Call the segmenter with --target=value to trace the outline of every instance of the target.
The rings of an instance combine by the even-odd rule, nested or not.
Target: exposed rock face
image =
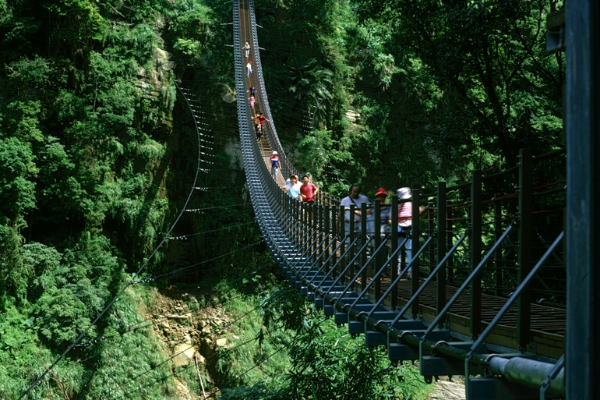
[[[189,390],[185,383],[180,381],[179,379],[175,379],[177,390],[177,400],[191,400],[196,398],[197,397],[191,395]]]
[[[216,358],[217,350],[234,346],[237,336],[225,337],[226,330],[229,320],[220,309],[204,306],[201,310],[196,298],[185,293],[169,293],[170,297],[156,293],[154,302],[156,306],[151,315],[146,316],[154,321],[154,332],[171,350],[169,357],[172,357],[173,368],[194,368],[196,359],[199,365],[199,372],[205,384],[214,382],[210,373],[217,360]],[[451,400],[466,399],[463,377],[456,376],[450,381],[442,377],[434,383],[435,391],[430,395],[429,400]],[[183,381],[177,380],[177,400],[196,398],[185,385]]]
[[[229,321],[227,317],[220,309],[207,306],[200,309],[197,298],[186,293],[172,292],[166,296],[156,293],[154,300],[154,309],[146,316],[152,320],[156,336],[160,338],[171,351],[168,357],[172,357],[173,368],[195,368],[196,360],[199,365],[199,372],[205,384],[214,382],[211,376],[212,367],[216,364],[216,349],[234,345],[225,335]],[[186,398],[186,391],[178,389],[179,399]],[[178,386],[185,386],[185,382],[177,381]]]
[[[443,380],[438,380],[440,381],[435,382],[435,388],[434,392],[430,395],[429,400],[462,400],[466,399],[466,395],[465,391],[464,382],[459,382]]]
[[[157,47],[154,47],[152,56],[153,64],[149,71],[140,66],[137,73],[138,77],[137,86],[146,92],[145,98],[158,98],[160,95],[160,91],[166,86],[170,86],[170,77],[168,72],[172,70],[175,66],[174,62],[170,60],[171,56],[168,52]]]

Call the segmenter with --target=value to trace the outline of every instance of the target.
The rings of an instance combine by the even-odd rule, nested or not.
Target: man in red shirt
[[[300,196],[302,199],[302,201],[310,204],[314,203],[315,199],[315,195],[318,193],[319,189],[311,182],[309,180],[308,176],[304,175],[302,179],[303,179],[303,183],[300,188]]]
[[[265,121],[270,122],[261,112],[258,112],[257,115],[257,119],[259,124],[259,128],[262,134],[263,133],[265,132],[264,123]]]

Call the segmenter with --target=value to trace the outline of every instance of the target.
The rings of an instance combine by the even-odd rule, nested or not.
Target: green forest
[[[264,242],[245,191],[243,168],[233,148],[239,139],[234,93],[231,3],[214,0],[0,0],[0,399],[131,399],[200,398],[205,389],[210,398],[245,399],[284,399],[426,398],[429,389],[411,366],[389,368],[384,354],[367,350],[360,340],[334,335],[335,326],[288,289]],[[338,195],[346,191],[349,183],[361,182],[365,193],[372,196],[377,187],[432,187],[438,182],[464,182],[474,168],[491,173],[516,165],[520,148],[531,148],[536,155],[564,148],[562,105],[566,61],[563,52],[548,53],[545,48],[546,16],[564,6],[561,0],[421,1],[395,0],[255,0],[265,82],[275,122],[283,144],[297,169],[310,173],[323,190]],[[249,344],[219,349],[197,369],[172,366],[170,352],[149,316],[158,296],[195,291],[183,306],[198,313],[217,309],[226,312],[231,323],[221,330]],[[214,171],[197,177],[199,139],[180,87],[192,88],[198,95],[213,145]],[[185,398],[181,384],[191,392]]]

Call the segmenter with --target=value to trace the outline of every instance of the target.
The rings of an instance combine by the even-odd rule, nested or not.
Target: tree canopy
[[[380,185],[388,187],[429,185],[440,180],[463,178],[470,169],[496,170],[514,165],[520,148],[531,148],[540,153],[563,147],[561,98],[564,79],[564,57],[562,53],[550,54],[545,51],[545,17],[563,5],[562,1],[453,2],[425,1],[359,1],[332,1],[323,7],[311,2],[284,1],[274,8],[265,4],[259,10],[259,22],[278,34],[265,34],[264,64],[269,66],[267,80],[283,118],[290,106],[303,107],[308,113],[317,107],[315,128],[328,134],[316,141],[306,137],[306,149],[317,153],[322,147],[329,157],[315,157],[305,168],[315,170],[329,184],[338,179],[327,171],[330,167],[354,181],[363,181],[370,190]],[[286,73],[295,75],[291,81],[284,79]]]

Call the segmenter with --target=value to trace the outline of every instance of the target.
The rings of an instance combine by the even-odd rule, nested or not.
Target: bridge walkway
[[[406,241],[394,230],[387,236],[373,233],[379,232],[381,207],[388,206],[394,210],[405,200],[392,197],[390,204],[373,204],[374,221],[350,222],[349,230],[339,221],[344,212],[330,196],[314,205],[298,203],[282,192],[283,178],[274,181],[270,175],[267,160],[273,150],[279,153],[283,177],[295,172],[279,140],[270,108],[263,78],[253,0],[233,1],[234,59],[237,99],[246,99],[249,87],[256,86],[256,107],[269,119],[261,144],[256,141],[253,124],[253,111],[247,101],[237,101],[241,147],[250,196],[260,228],[274,258],[297,288],[352,335],[363,335],[368,346],[385,346],[391,361],[418,360],[426,382],[440,375],[465,375],[468,399],[513,398],[539,398],[540,389],[547,398],[564,396],[565,391],[563,361],[565,342],[565,272],[562,245],[563,234],[564,181],[540,181],[551,175],[564,176],[564,152],[534,156],[527,150],[522,150],[520,165],[492,176],[485,176],[474,170],[471,181],[451,188],[440,182],[437,189],[429,193],[413,190],[411,201],[413,212],[412,245],[413,257],[409,263],[406,256]],[[247,40],[251,44],[253,71],[248,77],[245,67],[247,62],[242,47]],[[507,190],[504,182],[513,182],[518,191]],[[397,226],[397,215],[392,213],[391,226]],[[406,280],[410,268],[414,279]],[[427,211],[422,215],[419,211],[422,204]]]

